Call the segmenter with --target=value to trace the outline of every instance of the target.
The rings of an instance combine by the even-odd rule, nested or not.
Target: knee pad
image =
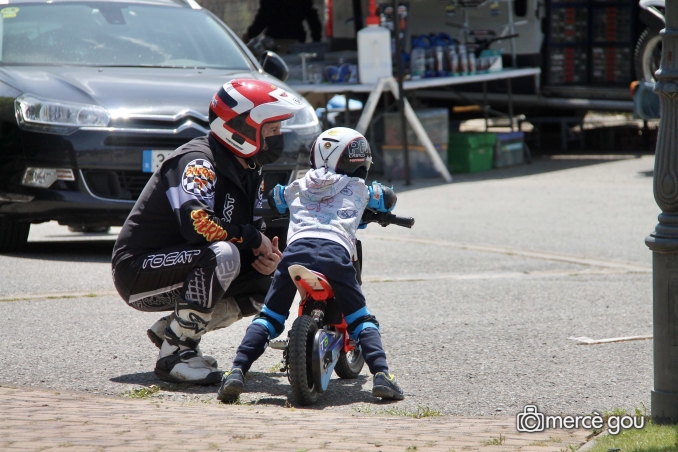
[[[364,307],[344,318],[347,324],[347,329],[349,336],[352,340],[357,340],[359,333],[368,328],[374,328],[379,330],[379,323],[374,315],[369,312],[366,307]]]
[[[270,335],[270,339],[275,339],[285,330],[285,321],[287,317],[276,313],[264,306],[262,310],[255,318],[252,323],[260,324],[267,328]]]
[[[240,271],[240,253],[234,244],[229,242],[214,242],[208,248],[215,253],[216,263],[215,273],[216,277],[224,291],[226,291],[232,282],[238,275]]]

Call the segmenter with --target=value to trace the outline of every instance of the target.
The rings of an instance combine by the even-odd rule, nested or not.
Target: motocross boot
[[[193,303],[180,299],[176,305],[174,316],[165,330],[164,339],[155,368],[155,373],[161,380],[178,383],[189,383],[205,385],[216,384],[221,380],[221,372],[203,357],[199,355],[197,348],[201,337],[204,333],[211,316],[211,311],[203,311]]]
[[[404,400],[404,395],[403,391],[398,385],[394,374],[382,372],[377,372],[373,378],[373,384],[372,395],[383,399],[396,400]]]
[[[161,348],[164,341],[164,334],[166,329],[170,324],[175,315],[171,314],[161,318],[152,325],[147,331],[147,336],[155,346],[159,349]],[[214,357],[207,355],[203,355],[200,346],[196,347],[196,351],[200,357],[201,357],[213,367],[218,367],[218,362]]]

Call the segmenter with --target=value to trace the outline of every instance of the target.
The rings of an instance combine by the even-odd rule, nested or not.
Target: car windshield
[[[0,54],[2,64],[34,64],[57,65],[182,67],[249,69],[246,57],[227,30],[204,11],[172,6],[97,2],[88,3],[22,4],[0,7]]]

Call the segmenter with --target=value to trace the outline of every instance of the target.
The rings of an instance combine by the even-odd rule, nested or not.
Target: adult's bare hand
[[[262,233],[260,233],[261,235],[261,243],[259,247],[254,249],[253,250],[254,255],[257,256],[262,255],[266,255],[272,253],[272,245],[270,239],[267,237]]]
[[[274,272],[278,264],[282,258],[282,252],[279,251],[278,244],[279,242],[278,237],[274,237],[271,243],[271,253],[265,254],[259,254],[257,258],[252,265],[257,271],[263,274],[268,275]]]

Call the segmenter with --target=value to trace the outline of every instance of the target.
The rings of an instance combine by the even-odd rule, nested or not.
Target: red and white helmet
[[[210,105],[209,118],[210,128],[214,137],[240,158],[253,158],[261,149],[264,143],[261,132],[262,126],[266,123],[286,120],[292,117],[296,112],[306,107],[301,99],[286,91],[267,82],[251,79],[235,79],[224,84],[214,96]]]

